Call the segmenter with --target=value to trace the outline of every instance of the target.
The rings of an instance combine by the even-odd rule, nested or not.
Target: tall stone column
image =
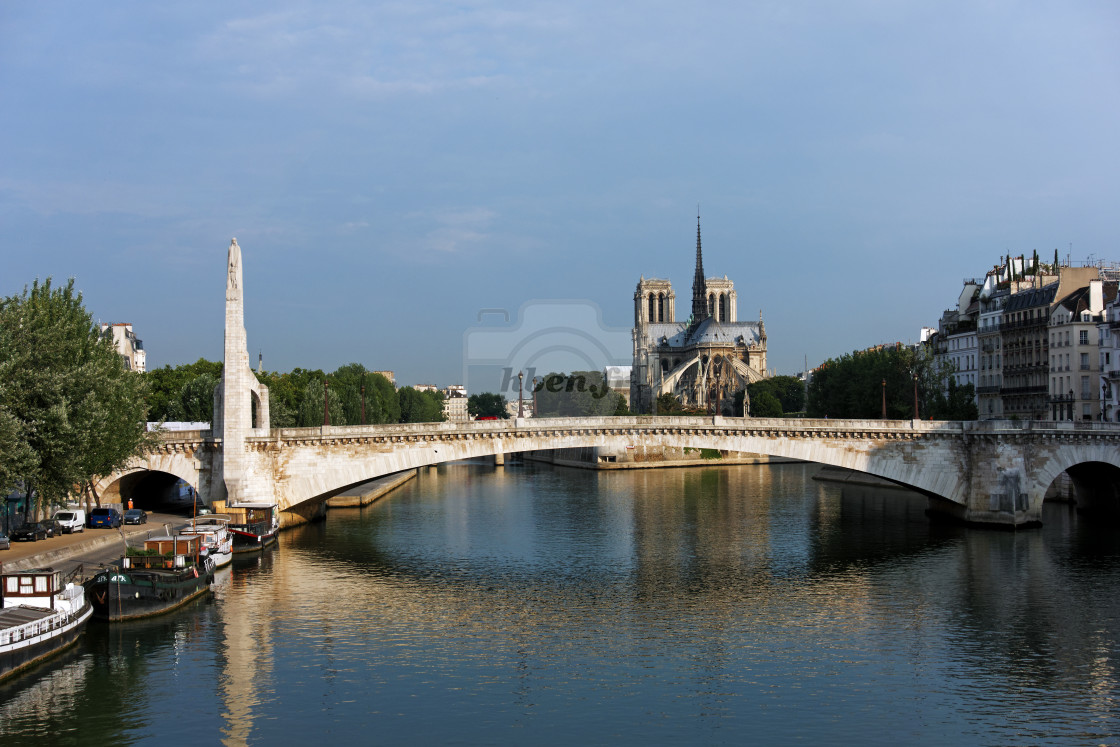
[[[268,389],[258,382],[250,367],[244,318],[244,297],[241,250],[234,238],[229,247],[227,256],[224,361],[222,378],[215,396],[213,432],[222,438],[222,474],[226,496],[216,495],[217,499],[225,498],[231,505],[245,500],[270,499],[268,495],[255,495],[260,487],[251,472],[246,445],[247,437],[254,434],[253,421],[253,406],[255,397],[259,427],[255,431],[267,435],[269,427]]]

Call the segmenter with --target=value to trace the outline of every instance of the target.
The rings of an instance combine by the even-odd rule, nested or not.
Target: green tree
[[[754,417],[780,417],[784,414],[782,405],[779,399],[770,391],[763,389],[756,394],[751,394],[750,407],[750,415]]]
[[[146,382],[142,375],[127,370],[109,340],[102,338],[71,279],[63,289],[55,288],[49,278],[41,284],[37,281],[21,295],[0,300],[0,326],[6,330],[5,366],[9,375],[5,380],[5,429],[14,426],[24,444],[19,481],[28,499],[26,512],[59,504],[73,491],[83,489],[140,453],[152,442],[146,431]],[[34,457],[26,460],[28,450]],[[7,463],[6,452],[0,459]]]
[[[18,485],[21,478],[32,471],[37,461],[36,457],[27,441],[24,425],[13,410],[17,396],[12,380],[16,374],[14,368],[17,364],[16,352],[13,346],[13,336],[7,325],[0,324],[0,497],[9,495]]]
[[[830,359],[815,371],[809,386],[807,408],[810,417],[881,418],[884,381],[887,404],[887,417],[891,419],[913,418],[915,386],[917,390],[920,414],[929,413],[934,397],[945,389],[947,372],[934,370],[931,352],[925,347],[917,349],[899,345],[852,353],[837,359]]]
[[[802,412],[805,407],[805,386],[801,380],[792,376],[775,376],[749,384],[746,389],[750,396],[751,408],[750,415],[757,417],[780,417],[784,414]],[[737,397],[735,404],[736,413],[742,413],[742,399]],[[775,413],[774,403],[777,403],[777,412]]]
[[[469,395],[467,405],[468,413],[473,417],[494,417],[505,419],[510,417],[507,408],[507,400],[505,396],[497,393],[482,393],[474,395]]]
[[[179,365],[175,367],[167,366],[149,371],[143,375],[147,385],[148,395],[148,419],[154,421],[173,421],[190,420],[184,414],[182,404],[183,389],[194,379],[204,375],[220,380],[224,364],[200,358],[195,363]]]
[[[371,387],[377,398],[381,414],[378,423],[395,423],[402,422],[399,397],[397,391],[389,380],[381,374],[371,373],[367,378],[367,395]]]
[[[569,374],[552,372],[538,381],[535,391],[537,412],[539,417],[584,417],[613,415],[619,408],[619,401],[624,399],[621,395],[611,390],[605,381],[602,371],[575,371]]]
[[[425,422],[440,422],[445,419],[442,406],[443,400],[442,394],[437,391],[419,391],[412,387],[403,387],[399,390],[400,422],[404,423]]]
[[[299,407],[297,418],[297,427],[315,427],[324,425],[324,414],[325,399],[324,394],[325,378],[313,378],[307,382],[304,391],[304,395]],[[329,410],[330,422],[331,426],[346,425],[347,421],[340,397],[334,387],[328,387]]]
[[[178,420],[189,422],[213,422],[214,393],[219,383],[218,377],[209,373],[203,373],[188,381],[183,387],[179,396]]]

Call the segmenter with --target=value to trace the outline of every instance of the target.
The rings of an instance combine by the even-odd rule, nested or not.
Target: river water
[[[812,480],[817,467],[803,464],[596,472],[527,464],[456,463],[429,470],[370,508],[332,511],[327,521],[285,532],[277,549],[222,573],[214,597],[152,621],[89,628],[73,652],[0,687],[0,736],[5,743],[295,744],[327,739],[366,744],[603,744],[788,742],[870,744],[1115,744],[1119,742],[1120,531],[1086,520],[1062,505],[1047,505],[1042,529],[1012,533],[933,525],[924,515],[925,499],[902,490],[847,487]]]

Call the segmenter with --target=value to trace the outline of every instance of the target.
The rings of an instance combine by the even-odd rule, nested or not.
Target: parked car
[[[10,549],[10,541],[9,537],[5,534],[0,533],[0,549]]]
[[[62,536],[63,532],[63,528],[59,521],[53,519],[45,519],[39,522],[42,525],[46,528],[48,537]]]
[[[126,511],[124,515],[123,522],[125,524],[146,524],[148,516],[146,512],[141,509],[134,508]]]
[[[86,520],[86,515],[84,510],[63,510],[56,512],[53,518],[60,523],[63,533],[83,532]]]
[[[11,539],[17,541],[36,541],[47,538],[48,528],[41,523],[27,524],[13,531],[11,535]]]
[[[122,518],[121,514],[117,509],[108,507],[99,507],[91,510],[89,516],[89,528],[96,528],[100,527],[107,528],[117,528],[121,526],[122,522]]]

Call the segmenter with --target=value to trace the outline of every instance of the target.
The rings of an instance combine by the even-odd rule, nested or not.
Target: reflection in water
[[[990,532],[929,523],[922,497],[898,490],[814,483],[809,464],[598,472],[529,465],[487,466],[465,462],[427,471],[373,507],[332,512],[328,520],[283,534],[279,549],[234,567],[211,602],[136,630],[93,628],[75,655],[14,684],[2,707],[4,735],[29,738],[53,721],[45,702],[79,711],[101,741],[250,742],[338,739],[395,742],[740,742],[745,733],[764,741],[1028,743],[1110,742],[1117,731],[1116,631],[1120,585],[1120,532],[1085,524],[1065,506],[1047,506],[1043,531]],[[176,687],[188,680],[212,683],[211,691]]]

